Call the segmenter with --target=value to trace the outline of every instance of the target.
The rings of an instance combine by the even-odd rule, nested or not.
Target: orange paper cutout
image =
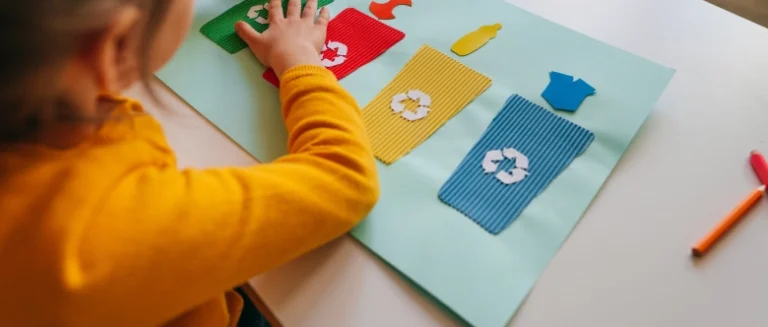
[[[390,20],[395,18],[393,11],[394,7],[401,5],[412,6],[412,0],[390,0],[384,3],[371,2],[369,8],[370,12],[380,20]]]
[[[497,23],[493,25],[485,25],[461,38],[452,46],[451,50],[459,56],[465,56],[470,54],[482,47],[491,39],[495,38],[498,30],[502,29],[502,25]]]

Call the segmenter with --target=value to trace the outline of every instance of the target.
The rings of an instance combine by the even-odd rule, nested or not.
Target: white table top
[[[600,40],[674,68],[678,72],[628,152],[569,239],[547,269],[510,325],[528,326],[767,326],[768,264],[763,251],[768,250],[768,203],[763,202],[709,255],[698,263],[689,258],[689,247],[758,184],[748,164],[748,152],[753,149],[768,150],[768,30],[699,0],[508,0],[525,9]],[[250,282],[285,326],[448,326],[457,324],[349,236]],[[159,92],[167,110],[160,110],[148,100],[144,104],[161,120],[183,166],[206,167],[254,164],[254,160],[165,88]],[[148,98],[138,89],[130,93],[143,100]]]

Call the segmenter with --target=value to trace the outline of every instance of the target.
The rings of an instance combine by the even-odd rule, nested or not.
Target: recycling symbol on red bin
[[[345,44],[337,41],[328,41],[323,47],[321,54],[321,61],[324,67],[328,68],[336,66],[342,64],[347,60],[348,48]]]
[[[486,174],[496,173],[499,168],[499,164],[506,159],[515,161],[515,167],[507,171],[501,171],[497,173],[495,177],[504,184],[509,185],[523,181],[529,174],[529,161],[528,157],[513,148],[505,148],[502,150],[492,150],[487,152],[482,163],[485,175]]]

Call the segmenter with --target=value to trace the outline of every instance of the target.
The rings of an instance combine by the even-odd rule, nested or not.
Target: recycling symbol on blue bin
[[[505,148],[498,150],[492,150],[487,152],[482,163],[482,166],[485,174],[489,174],[496,173],[495,177],[504,184],[509,185],[523,181],[529,174],[529,158],[514,148]],[[514,160],[515,167],[509,170],[498,171],[500,163],[505,160]]]

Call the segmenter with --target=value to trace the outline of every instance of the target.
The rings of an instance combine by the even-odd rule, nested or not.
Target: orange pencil
[[[734,209],[708,234],[697,243],[692,249],[692,255],[698,257],[705,255],[717,241],[737,223],[741,220],[741,219],[757,202],[761,198],[765,192],[767,186],[763,185],[756,189]]]

